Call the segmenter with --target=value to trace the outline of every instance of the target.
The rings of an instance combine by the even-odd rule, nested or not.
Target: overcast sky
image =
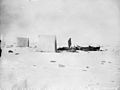
[[[1,0],[0,11],[0,20],[1,20],[0,24],[0,28],[1,32],[5,34],[8,39],[8,40],[12,39],[16,36],[29,36],[36,39],[37,35],[44,34],[51,35],[55,35],[57,36],[58,44],[60,45],[64,45],[66,44],[69,37],[71,37],[74,44],[80,44],[78,45],[87,44],[94,44],[107,45],[114,44],[118,43],[119,45],[120,39],[120,11],[119,0]]]

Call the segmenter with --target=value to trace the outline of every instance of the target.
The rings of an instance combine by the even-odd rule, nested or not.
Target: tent
[[[56,37],[55,35],[39,35],[38,38],[38,46],[37,44],[38,51],[45,52],[56,52],[57,48],[57,44]]]
[[[17,37],[17,47],[29,47],[29,38],[23,37]]]

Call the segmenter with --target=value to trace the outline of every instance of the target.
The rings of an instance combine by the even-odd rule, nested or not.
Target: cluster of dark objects
[[[8,50],[8,53],[14,53],[14,51],[10,50]],[[19,55],[19,53],[15,53],[15,55]]]
[[[91,51],[102,51],[100,46],[94,47],[95,46],[90,46],[90,45],[86,47],[83,47],[78,45],[76,46],[68,48],[70,47],[61,47],[57,49],[57,52],[65,51],[70,52],[77,52],[79,50],[84,51],[88,51],[86,52]]]

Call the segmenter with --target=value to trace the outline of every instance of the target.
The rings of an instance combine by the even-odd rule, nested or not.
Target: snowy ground
[[[23,88],[29,90],[80,90],[120,90],[119,86],[120,86],[120,59],[120,53],[119,51],[113,52],[109,51],[91,52],[85,52],[81,51],[78,53],[69,53],[65,52],[61,53],[46,53],[36,52],[31,49],[15,49],[17,50],[13,52],[15,53],[7,53],[8,49],[4,49],[3,53],[3,57],[1,58],[0,69],[0,86],[2,90],[4,89],[15,90],[22,90]]]

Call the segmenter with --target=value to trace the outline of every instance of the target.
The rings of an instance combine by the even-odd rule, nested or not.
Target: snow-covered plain
[[[1,60],[0,71],[0,86],[1,90],[21,90],[25,89],[30,90],[120,90],[119,86],[120,86],[120,59],[120,50],[116,51],[110,50],[106,51],[88,52],[79,51],[79,53],[72,53],[68,52],[58,53],[48,53],[36,52],[32,49],[28,48],[13,48],[15,49],[9,48],[4,48],[3,53]],[[9,49],[15,51],[12,53],[8,53]]]

